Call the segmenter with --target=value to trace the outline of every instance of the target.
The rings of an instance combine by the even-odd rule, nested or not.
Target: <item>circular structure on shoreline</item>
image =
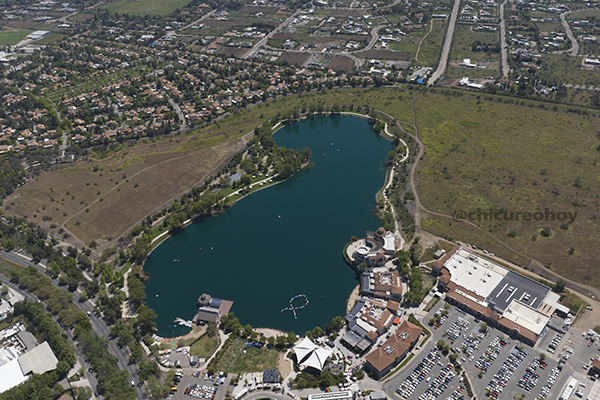
[[[297,310],[298,310],[302,309],[308,305],[309,301],[306,295],[304,294],[298,294],[290,299],[289,306],[281,310],[281,312],[283,312],[287,310],[291,310],[294,314],[294,318],[297,319],[296,309]],[[293,306],[293,301],[298,298],[302,297],[306,300],[305,304],[299,307],[297,307]]]

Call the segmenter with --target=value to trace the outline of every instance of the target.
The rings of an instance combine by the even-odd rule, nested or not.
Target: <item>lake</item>
[[[391,142],[377,135],[367,120],[349,116],[315,118],[295,123],[277,131],[274,136],[277,145],[298,149],[310,147],[315,166],[298,172],[288,180],[254,193],[239,201],[221,216],[188,226],[180,234],[168,238],[149,255],[144,268],[151,275],[146,287],[148,304],[158,315],[157,321],[158,336],[171,337],[185,334],[190,328],[172,326],[175,318],[192,319],[197,310],[196,301],[205,292],[214,297],[235,301],[232,310],[242,325],[274,328],[301,334],[317,326],[322,327],[337,315],[344,316],[348,295],[358,283],[355,273],[342,258],[343,249],[353,235],[364,238],[366,230],[374,230],[381,225],[369,210],[376,205],[375,193],[383,186],[385,178],[384,162],[392,146]],[[292,311],[281,311],[289,305],[290,299],[299,294],[306,295],[309,304],[297,312],[297,320]],[[300,308],[307,300],[298,297],[293,304]]]

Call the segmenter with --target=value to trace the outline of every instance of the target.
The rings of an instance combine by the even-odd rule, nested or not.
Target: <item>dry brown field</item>
[[[337,71],[341,71],[348,72],[354,68],[355,64],[354,60],[353,60],[348,57],[341,55],[336,55],[333,59],[328,65],[327,67]]]
[[[5,201],[6,210],[25,216],[48,229],[52,223],[65,226],[68,231],[87,245],[93,240],[104,239],[109,241],[128,231],[140,220],[161,209],[178,195],[201,183],[203,179],[225,159],[245,146],[246,140],[240,136],[249,131],[245,126],[255,125],[256,121],[246,120],[237,124],[244,127],[241,132],[229,133],[231,139],[222,143],[210,144],[221,139],[218,135],[190,136],[178,136],[134,146],[121,146],[108,157],[102,159],[90,156],[68,167],[49,172],[18,189]]]
[[[286,62],[291,65],[301,66],[302,65],[307,61],[311,54],[307,53],[291,52],[286,52],[277,60],[280,62]]]

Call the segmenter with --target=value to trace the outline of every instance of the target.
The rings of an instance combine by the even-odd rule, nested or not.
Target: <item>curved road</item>
[[[460,0],[455,0],[455,3],[451,15],[448,27],[447,33],[442,52],[438,66],[436,70],[429,79],[428,84],[431,85],[435,83],[442,75],[446,68],[450,51],[458,13],[460,4]]]
[[[565,17],[566,15],[571,13],[573,11],[568,11],[560,14],[560,18],[561,22],[572,45],[570,49],[564,52],[565,53],[570,55],[575,56],[578,54],[579,46],[577,41],[574,35],[573,34],[571,29]]]

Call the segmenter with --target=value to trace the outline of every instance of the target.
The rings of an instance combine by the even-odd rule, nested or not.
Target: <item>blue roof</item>
[[[221,304],[223,300],[222,299],[214,298],[211,300],[210,307],[219,308],[220,308]]]

